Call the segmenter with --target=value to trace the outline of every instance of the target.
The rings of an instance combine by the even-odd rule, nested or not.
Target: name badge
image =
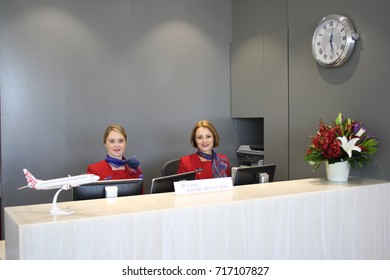
[[[233,189],[232,177],[223,177],[221,178],[206,179],[190,180],[186,180],[174,182],[175,194],[180,195],[189,194],[220,191],[231,190]]]

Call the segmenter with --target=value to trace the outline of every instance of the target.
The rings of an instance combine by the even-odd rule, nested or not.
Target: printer
[[[247,166],[252,166],[263,165],[264,163],[264,146],[262,145],[240,145],[238,149],[237,150],[237,154],[238,162],[240,165]]]

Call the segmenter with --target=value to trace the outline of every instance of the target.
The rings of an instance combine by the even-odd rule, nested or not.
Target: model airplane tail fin
[[[27,169],[23,169],[24,174],[26,178],[28,184],[25,186],[19,188],[17,189],[31,188],[36,189],[36,187],[38,183],[40,180],[36,179]]]

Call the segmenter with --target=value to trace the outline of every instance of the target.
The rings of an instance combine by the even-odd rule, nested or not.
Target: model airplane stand
[[[58,189],[53,199],[53,204],[52,208],[50,212],[53,215],[68,215],[74,213],[74,211],[70,209],[62,209],[57,206],[57,200],[59,193],[63,190],[68,190],[74,187],[78,187],[81,185],[94,182],[99,180],[99,176],[92,174],[85,174],[74,176],[69,176],[67,177],[48,180],[41,180],[34,177],[27,169],[23,169],[23,171],[27,181],[27,185],[17,189],[21,189],[30,188],[36,190],[47,190]]]
[[[59,193],[65,188],[60,188],[56,193],[53,199],[52,205],[52,209],[50,210],[50,214],[53,215],[68,215],[74,213],[75,211],[71,209],[67,208],[59,208],[57,205],[57,200]]]

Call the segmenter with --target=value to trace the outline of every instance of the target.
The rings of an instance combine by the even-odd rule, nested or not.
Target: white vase
[[[326,172],[328,181],[343,182],[348,181],[350,167],[350,163],[347,161],[342,162],[338,162],[331,164],[329,164],[326,160]]]

